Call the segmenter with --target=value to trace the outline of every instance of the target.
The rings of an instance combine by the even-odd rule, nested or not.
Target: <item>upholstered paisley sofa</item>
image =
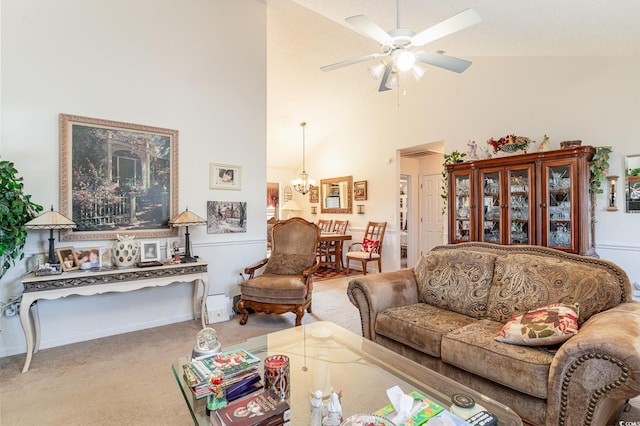
[[[425,254],[414,268],[357,277],[350,281],[347,290],[350,300],[360,311],[363,336],[397,352],[510,407],[526,422],[536,425],[613,425],[629,399],[640,394],[640,303],[632,301],[628,275],[614,263],[596,258],[574,255],[538,246],[505,246],[483,243],[464,243],[437,247]],[[576,320],[578,331],[564,342],[551,345],[538,345],[534,339],[522,345],[495,340],[510,319],[526,312],[559,302],[575,305],[579,313]]]

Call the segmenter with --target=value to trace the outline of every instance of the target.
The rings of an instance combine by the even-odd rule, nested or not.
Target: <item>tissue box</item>
[[[399,424],[398,426],[419,426],[424,424],[431,418],[444,410],[444,408],[423,395],[416,391],[408,392],[409,396],[414,399],[414,402],[411,411],[411,418]],[[372,413],[390,419],[395,416],[395,409],[391,403],[386,406]]]

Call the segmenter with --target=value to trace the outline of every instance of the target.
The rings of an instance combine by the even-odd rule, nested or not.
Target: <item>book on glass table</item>
[[[227,351],[208,356],[196,358],[196,360],[200,362],[210,371],[216,368],[220,369],[226,379],[245,372],[247,370],[253,368],[257,368],[260,362],[260,358],[243,349]]]
[[[281,401],[276,393],[271,390],[264,390],[257,393],[232,402],[210,414],[217,419],[211,419],[211,423],[223,426],[265,426],[290,425],[290,407],[287,401]]]

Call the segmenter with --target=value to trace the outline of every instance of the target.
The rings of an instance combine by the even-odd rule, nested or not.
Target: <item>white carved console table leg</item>
[[[114,292],[127,292],[152,287],[161,287],[176,283],[193,282],[192,307],[194,319],[200,318],[202,327],[206,327],[204,314],[209,285],[208,281],[207,262],[200,260],[194,263],[174,264],[144,268],[131,268],[106,271],[77,271],[65,272],[59,275],[53,275],[36,277],[32,274],[23,279],[24,291],[19,311],[20,320],[25,336],[27,349],[25,362],[22,372],[28,371],[33,354],[38,352],[40,344],[40,327],[38,310],[36,302],[41,299],[52,300],[63,298],[72,295],[81,295],[86,296]],[[198,301],[200,283],[203,287],[201,300]]]

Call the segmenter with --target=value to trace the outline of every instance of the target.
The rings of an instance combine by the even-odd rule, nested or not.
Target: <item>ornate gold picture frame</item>
[[[60,241],[116,239],[117,234],[133,235],[138,238],[157,238],[177,235],[177,228],[171,227],[167,221],[178,214],[178,131],[163,128],[64,114],[60,114],[60,213],[74,221],[77,229],[61,230]]]

